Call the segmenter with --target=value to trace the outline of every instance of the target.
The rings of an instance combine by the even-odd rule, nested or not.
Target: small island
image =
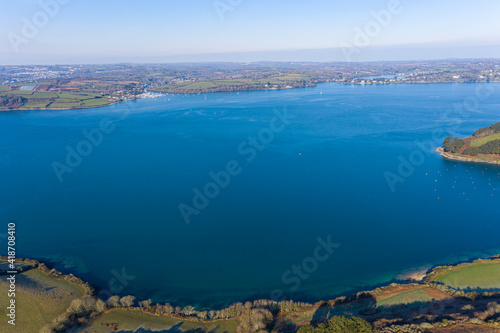
[[[496,164],[500,164],[500,123],[497,123],[491,126],[479,129],[471,136],[461,139],[457,137],[453,139],[451,136],[445,138],[443,145],[436,150],[440,152],[443,157],[452,160]]]

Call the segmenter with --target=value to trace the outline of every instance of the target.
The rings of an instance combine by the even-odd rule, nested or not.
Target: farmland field
[[[497,290],[500,289],[500,261],[495,261],[493,262],[467,264],[455,267],[450,270],[445,271],[434,278],[434,281],[441,282],[453,288],[461,289],[465,289],[469,288],[474,289],[493,289]]]
[[[32,97],[28,96],[25,97],[32,98],[57,98],[58,96],[58,94],[54,92],[40,91],[35,91],[31,96]]]
[[[51,103],[48,107],[51,108],[69,108],[78,107],[82,105],[80,104],[82,103],[73,101],[65,100],[64,101],[56,100],[56,101]]]
[[[483,145],[491,141],[500,139],[500,133],[496,134],[494,134],[489,136],[477,139],[471,142],[471,146],[476,147],[482,146]]]
[[[49,100],[40,101],[36,101],[28,100],[24,105],[24,107],[29,108],[44,108],[49,104]]]
[[[386,298],[377,301],[377,306],[388,306],[400,304],[408,304],[416,302],[430,302],[433,298],[426,293],[424,291],[421,287],[420,289],[412,290],[396,294]]]
[[[203,82],[198,82],[190,84],[186,86],[183,87],[186,89],[203,89],[210,88],[215,86],[212,82],[206,81],[207,82],[201,81]]]
[[[236,85],[249,84],[254,83],[254,81],[249,79],[237,79],[235,80],[217,80],[213,82],[218,85]]]
[[[29,90],[13,90],[15,91],[11,91],[7,92],[10,94],[21,95],[32,95],[33,93],[33,91]],[[1,93],[4,94],[6,93]]]
[[[108,104],[111,102],[107,99],[103,98],[99,98],[97,99],[90,99],[82,100],[82,105],[83,107],[98,106],[103,106]]]
[[[155,316],[139,311],[120,309],[113,309],[100,316],[92,323],[77,331],[81,333],[105,333],[110,332],[110,328],[105,327],[101,324],[117,323],[120,332],[126,331],[134,332],[140,328],[154,330],[168,330],[172,329],[172,332],[176,332],[192,330],[193,331],[197,330],[216,333],[231,332],[236,332],[236,328],[238,324],[238,320],[236,319],[215,321],[211,323],[192,322],[185,320],[181,320],[165,316]]]

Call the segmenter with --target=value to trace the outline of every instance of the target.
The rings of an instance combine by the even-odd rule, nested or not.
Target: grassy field
[[[476,147],[482,146],[488,142],[495,140],[499,140],[500,138],[500,133],[496,134],[494,134],[489,136],[477,139],[471,142],[471,146]]]
[[[41,91],[35,91],[29,96],[25,96],[23,97],[30,98],[57,98],[59,97],[57,93],[53,92]]]
[[[500,289],[500,261],[494,261],[492,262],[483,262],[466,264],[459,267],[455,267],[450,270],[445,271],[439,274],[433,279],[434,281],[441,282],[453,288],[461,289],[465,289],[469,288],[474,289]]]
[[[168,330],[172,328],[172,332],[194,330],[201,329],[210,332],[216,333],[231,332],[235,332],[239,322],[235,319],[216,321],[212,323],[201,323],[175,319],[167,316],[156,316],[148,314],[135,310],[113,309],[95,319],[93,323],[76,331],[83,333],[107,333],[112,331],[106,324],[118,323],[118,331],[135,331],[140,328],[154,330]]]
[[[247,84],[251,84],[256,82],[256,81],[249,79],[236,79],[232,80],[215,80],[214,83],[219,86],[232,86],[230,85],[237,86]]]
[[[83,296],[83,291],[80,287],[68,282],[54,279],[35,269],[26,272],[17,274],[16,289],[16,327],[12,326],[7,323],[6,309],[8,300],[7,295],[8,285],[3,275],[0,281],[0,292],[2,296],[0,299],[0,315],[2,319],[0,322],[0,332],[4,333],[13,332],[37,332],[44,326],[51,321],[59,314],[65,312],[72,300]]]
[[[56,100],[49,105],[48,108],[73,108],[80,107],[81,105],[81,103],[76,101],[68,100]]]
[[[2,95],[8,95],[6,94],[15,95],[32,95],[33,93],[33,91],[27,90],[13,90],[15,91],[10,91],[7,93],[2,93]]]
[[[32,101],[30,100],[24,104],[24,107],[29,108],[44,108],[51,102],[47,100],[41,101]]]
[[[389,306],[403,304],[410,304],[416,302],[431,302],[434,298],[430,296],[424,291],[424,288],[421,288],[413,290],[407,291],[395,294],[388,297],[377,300],[377,307],[384,306]]]
[[[211,82],[207,81],[201,81],[203,82],[198,82],[194,83],[184,86],[185,89],[203,89],[210,88],[215,86],[216,85]]]
[[[102,106],[110,104],[110,101],[107,99],[101,98],[97,98],[99,99],[90,99],[82,100],[82,106],[85,107],[89,107]]]

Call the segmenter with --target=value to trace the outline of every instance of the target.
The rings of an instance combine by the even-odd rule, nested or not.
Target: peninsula
[[[500,164],[500,123],[497,123],[488,127],[478,129],[473,135],[462,139],[449,136],[443,141],[443,146],[437,149],[443,157],[448,159],[469,162],[474,162],[496,164]]]

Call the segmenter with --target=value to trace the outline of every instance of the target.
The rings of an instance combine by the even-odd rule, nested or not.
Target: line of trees
[[[474,138],[479,138],[491,135],[498,133],[500,133],[500,123],[497,123],[493,125],[488,127],[478,129],[474,134],[473,133]]]
[[[300,328],[297,333],[373,333],[372,327],[367,321],[361,318],[355,317],[348,318],[341,316],[335,316],[323,323],[322,323],[315,327],[310,325],[305,325]]]
[[[151,300],[139,302],[139,306],[145,311],[157,315],[175,315],[175,316],[196,318],[200,320],[210,320],[229,319],[238,317],[242,315],[246,312],[252,309],[262,309],[269,310],[272,314],[283,313],[288,313],[311,308],[313,305],[307,303],[290,301],[282,301],[278,302],[270,300],[255,300],[257,301],[243,303],[239,302],[220,310],[198,311],[192,306],[187,306],[183,308],[178,306],[174,306],[169,303],[163,304],[157,304],[151,305]],[[112,296],[107,302],[108,306],[113,307],[119,307],[124,306],[118,296]]]
[[[24,105],[25,98],[17,95],[7,95],[5,96],[0,96],[0,108],[4,108],[11,109],[18,108]]]

